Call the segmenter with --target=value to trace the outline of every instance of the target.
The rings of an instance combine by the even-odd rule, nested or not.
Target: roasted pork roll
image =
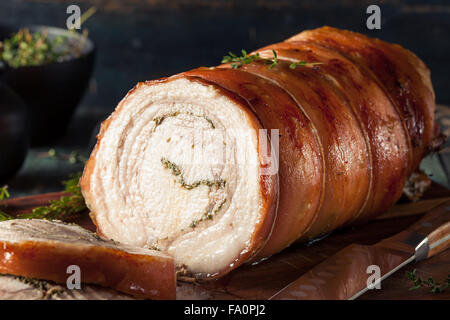
[[[127,244],[158,249],[173,256],[178,269],[200,278],[220,276],[245,262],[255,261],[278,252],[295,241],[314,238],[347,224],[365,221],[383,212],[399,199],[406,179],[418,166],[433,144],[436,133],[434,121],[434,95],[428,70],[421,60],[406,49],[351,32],[326,27],[303,32],[286,41],[260,49],[243,59],[210,68],[200,68],[163,79],[140,83],[127,94],[110,117],[103,123],[97,144],[85,168],[81,183],[82,190],[99,234]]]

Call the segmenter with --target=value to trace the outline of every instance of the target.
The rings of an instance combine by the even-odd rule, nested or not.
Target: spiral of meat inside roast
[[[118,241],[132,245],[148,247],[172,254],[179,265],[186,266],[191,272],[211,275],[227,267],[244,252],[249,245],[259,219],[262,206],[258,149],[258,132],[254,127],[255,121],[251,115],[212,87],[184,79],[180,79],[171,82],[139,87],[123,101],[119,108],[126,108],[127,112],[117,112],[111,118],[98,149],[95,166],[90,183],[91,193],[104,195],[95,201],[95,220],[101,234]]]

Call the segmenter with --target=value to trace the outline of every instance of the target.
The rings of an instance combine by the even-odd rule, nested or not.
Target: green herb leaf
[[[266,59],[260,57],[259,53],[252,55],[248,55],[247,50],[241,49],[241,56],[237,56],[237,55],[229,51],[228,55],[224,56],[221,62],[224,63],[230,63],[233,69],[237,69],[245,64],[249,64],[253,62],[258,60],[263,61],[268,65],[269,69],[273,69],[277,65],[279,64],[279,60],[277,52],[274,50],[272,50],[273,57]],[[299,66],[306,66],[310,67],[322,64],[321,62],[315,62],[299,61],[297,62],[293,62],[289,64],[289,69],[294,69]]]
[[[14,217],[5,213],[0,210],[0,221],[2,221],[16,218],[19,219],[29,219],[33,218],[38,219],[55,219],[62,220],[79,213],[87,209],[79,185],[79,180],[81,176],[81,172],[70,176],[69,180],[62,182],[65,186],[65,192],[70,193],[68,196],[61,196],[59,200],[54,200],[49,202],[49,205],[35,208],[29,213],[21,214]],[[10,197],[5,187],[0,189],[0,201],[5,197]]]
[[[442,284],[436,282],[433,278],[429,277],[428,279],[424,280],[417,276],[417,270],[415,269],[411,272],[406,271],[406,277],[413,282],[414,285],[409,289],[412,290],[416,290],[422,287],[426,287],[430,288],[430,292],[435,294],[438,293],[442,292],[450,286],[450,274],[446,277],[446,282]]]
[[[242,49],[241,52],[241,56],[238,56],[232,52],[229,52],[228,55],[224,56],[221,62],[224,63],[231,63],[231,68],[236,69],[240,67],[245,64],[248,64],[259,59],[260,59],[259,53],[258,53],[254,55],[248,55],[248,54],[246,50]]]
[[[79,185],[79,180],[82,173],[72,174],[69,180],[62,182],[65,186],[65,191],[72,194],[69,196],[63,196],[58,200],[50,201],[49,205],[40,207],[34,208],[31,213],[19,215],[18,214],[17,218],[26,218],[55,219],[62,220],[66,218],[74,215],[78,213],[87,209]]]
[[[15,218],[2,211],[0,211],[0,221],[3,221],[12,219]]]
[[[273,56],[273,57],[270,61],[269,59],[270,64],[269,69],[273,69],[273,67],[275,67],[278,63],[278,58],[277,54],[275,50],[272,50]]]
[[[0,187],[0,201],[7,200],[10,196],[9,192],[8,191],[8,186],[5,185],[4,187]]]
[[[0,201],[5,201],[5,203],[10,196],[10,195],[8,191],[8,186],[3,186],[5,187],[0,187]],[[12,216],[0,210],[0,221],[2,221],[9,220],[13,218]],[[6,206],[6,203],[5,204]]]

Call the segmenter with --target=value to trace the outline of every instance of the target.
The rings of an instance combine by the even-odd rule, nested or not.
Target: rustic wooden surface
[[[199,283],[179,283],[178,294],[178,299],[267,299],[291,282],[316,265],[351,243],[372,244],[391,236],[405,229],[419,219],[424,211],[438,204],[442,199],[450,197],[450,190],[434,183],[422,200],[416,203],[399,203],[390,211],[389,215],[364,225],[345,228],[337,231],[325,238],[312,244],[295,244],[278,254],[257,264],[249,265],[244,265],[223,278],[218,280]],[[443,281],[450,272],[450,249],[422,262],[410,264],[382,282],[381,290],[372,290],[363,295],[359,299],[450,299],[450,290],[437,294],[430,293],[425,287],[415,291],[408,290],[412,285],[411,281],[406,278],[405,271],[417,270],[418,275],[425,279],[432,276],[436,281]],[[29,211],[33,207],[44,205],[50,200],[58,198],[62,193],[47,194],[13,199],[8,201],[8,212],[13,213],[21,213]],[[84,227],[95,230],[86,211],[80,218],[75,221]],[[388,218],[398,214],[402,217]],[[413,215],[406,215],[409,211]]]

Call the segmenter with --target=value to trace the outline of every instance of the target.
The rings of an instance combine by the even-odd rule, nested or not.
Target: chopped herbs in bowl
[[[81,33],[65,29],[46,26],[31,26],[27,28],[22,28],[13,33],[3,33],[0,50],[0,61],[4,63],[1,72],[1,80],[5,83],[23,99],[27,106],[30,121],[31,141],[31,146],[41,146],[48,145],[64,134],[76,108],[84,94],[93,70],[95,55],[95,47],[93,41],[87,37],[87,31]]]
[[[7,38],[0,41],[0,61],[9,66],[15,68],[27,66],[37,66],[50,63],[67,61],[73,59],[78,58],[85,52],[84,48],[88,34],[88,29],[83,29],[81,36],[74,30],[67,30],[59,29],[59,32],[55,32],[55,28],[36,27],[33,31],[28,28],[23,28],[13,33]],[[92,7],[84,13],[81,19],[81,23],[85,22],[87,19],[95,13],[96,9]]]
[[[40,28],[35,31],[31,31],[27,28],[23,28],[9,37],[0,42],[0,60],[10,67],[15,68],[30,66],[37,66],[51,63],[68,61],[80,57],[84,52],[83,48],[86,42],[87,34],[86,30],[79,37],[69,32],[66,35],[62,33],[56,34],[49,33],[48,29],[44,28]]]
[[[81,32],[48,26],[32,26],[18,28],[14,26],[0,25],[0,80],[4,83],[22,98],[26,104],[30,123],[31,146],[39,146],[48,145],[64,134],[75,110],[86,90],[93,70],[95,58],[95,47],[93,41],[88,38],[88,32],[85,28]],[[81,24],[95,12],[95,8],[90,8],[81,17]]]
[[[1,59],[9,66],[15,68],[22,66],[35,66],[59,61],[64,56],[60,49],[59,49],[65,40],[61,35],[50,39],[47,31],[31,33],[28,29],[22,29],[15,33],[11,37],[0,42]]]

